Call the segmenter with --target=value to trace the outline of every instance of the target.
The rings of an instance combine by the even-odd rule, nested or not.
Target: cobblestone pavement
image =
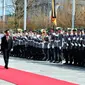
[[[30,60],[19,58],[10,57],[9,63],[9,67],[14,68],[21,70],[22,70],[35,73],[42,75],[48,76],[54,78],[67,81],[79,84],[80,85],[85,85],[85,67],[80,67],[74,66],[64,65],[61,63],[51,63],[47,61],[36,61]],[[0,85],[15,85],[13,84],[0,80]],[[3,59],[1,54],[0,56],[0,65],[4,65]]]

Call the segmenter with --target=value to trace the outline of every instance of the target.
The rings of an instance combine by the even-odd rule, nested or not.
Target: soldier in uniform
[[[85,28],[84,31],[82,35],[83,39],[83,66],[85,62]]]
[[[49,46],[48,48],[49,40],[49,36],[47,35],[45,35],[43,43],[44,43],[44,58],[42,59],[47,60],[49,60]]]
[[[54,35],[51,35],[50,44],[50,55],[49,53],[50,62],[54,62],[54,56],[55,58],[54,51],[54,42],[55,38]]]
[[[67,34],[67,30],[65,30],[63,36],[64,41],[63,44],[63,55],[65,59],[66,63],[65,61],[65,64],[68,64],[69,59],[68,56],[69,58],[68,53],[68,45],[67,41],[68,37]]]
[[[62,60],[62,51],[63,43],[63,39],[62,28],[58,28],[58,41],[59,39],[58,46],[59,46],[58,49],[58,59],[59,57],[58,61],[61,62]]]
[[[68,59],[70,62],[71,65],[73,60],[72,49],[72,39],[71,28],[68,28],[68,32],[67,39],[68,50],[67,48],[68,52]]]
[[[72,40],[72,46],[73,44],[72,49],[72,53],[74,64],[75,65],[77,65],[77,43],[76,45],[77,33],[76,34],[77,30],[76,28],[73,29]]]
[[[58,62],[58,53],[59,55],[58,50],[58,44],[59,40],[58,35],[59,37],[58,30],[57,28],[55,31],[55,39],[54,43],[55,49],[54,47],[55,51],[54,49],[55,52],[54,63],[57,62]]]
[[[82,53],[82,45],[81,40],[82,38],[81,33],[81,29],[79,27],[77,30],[76,41],[75,42],[76,50],[75,48],[76,52],[76,64],[79,65],[81,61]],[[74,61],[75,63],[75,60]]]
[[[80,66],[84,66],[85,60],[85,35],[84,30],[80,30],[81,35],[80,40],[81,47],[80,48],[80,54],[81,54],[78,59],[78,65]]]

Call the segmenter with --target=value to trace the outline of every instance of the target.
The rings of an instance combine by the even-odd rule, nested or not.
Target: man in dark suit
[[[4,31],[4,35],[1,40],[1,51],[2,51],[5,64],[4,68],[5,67],[7,70],[8,68],[8,64],[9,58],[9,54],[12,47],[12,39],[10,35],[9,30],[5,30],[7,31]]]

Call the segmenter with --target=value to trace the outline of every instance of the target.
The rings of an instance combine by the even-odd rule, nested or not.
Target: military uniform
[[[62,52],[63,48],[62,50],[63,44],[63,34],[61,33],[61,29],[58,29],[59,34],[58,38],[59,40],[58,44],[59,48],[58,46],[58,51],[59,57],[58,55],[59,60],[57,61],[61,62],[62,60]]]
[[[71,65],[73,60],[72,49],[72,45],[73,47],[72,42],[72,38],[71,29],[68,30],[67,40],[68,50],[67,48],[68,52],[68,59],[70,62]]]
[[[46,36],[44,38],[43,44],[44,42],[44,49],[43,47],[44,52],[44,56],[43,60],[49,60],[49,45],[48,47],[49,43],[49,38],[50,37]]]
[[[68,64],[69,59],[68,56],[69,58],[68,53],[68,43],[67,42],[68,38],[67,34],[67,30],[65,30],[65,33],[63,35],[63,40],[64,38],[63,45],[63,55],[65,59],[65,64]]]
[[[50,52],[49,56],[50,62],[54,62],[54,56],[55,58],[54,52],[55,54],[54,47],[55,49],[54,41],[54,37],[55,39],[54,35],[51,35],[50,46]]]

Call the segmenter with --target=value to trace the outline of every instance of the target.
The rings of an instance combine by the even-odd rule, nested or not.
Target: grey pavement
[[[0,80],[0,85],[16,85],[9,82],[2,80]]]
[[[47,61],[36,61],[30,60],[19,58],[14,57],[10,57],[9,63],[9,67],[14,68],[25,71],[34,73],[47,76],[58,79],[70,82],[79,84],[80,85],[85,85],[85,67],[81,67],[75,66],[64,65],[61,63],[51,63]],[[0,85],[15,85],[11,83],[10,84],[6,84],[9,83],[1,80],[0,79]],[[0,65],[4,65],[3,59],[1,54],[0,56]],[[1,84],[2,83],[4,82],[4,84]]]

